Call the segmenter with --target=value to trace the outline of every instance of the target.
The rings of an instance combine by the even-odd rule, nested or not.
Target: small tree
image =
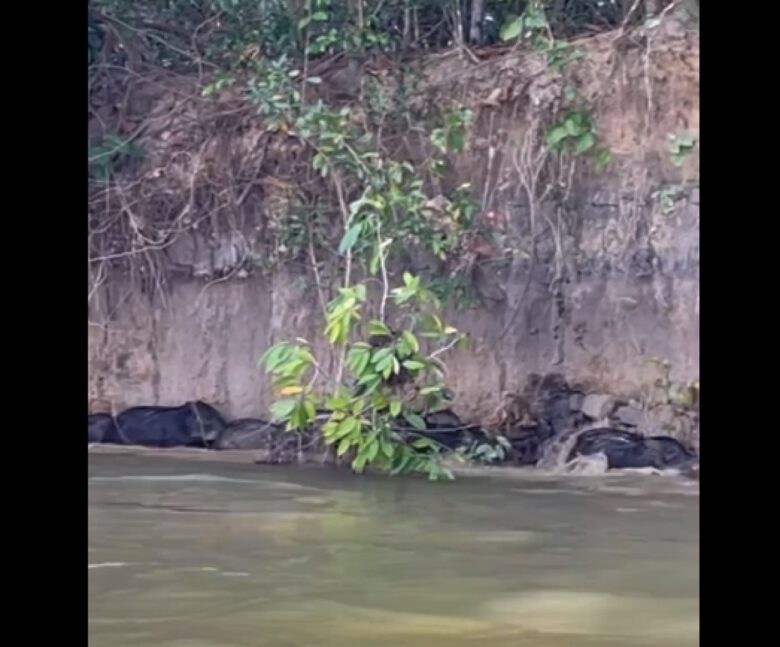
[[[340,362],[335,376],[328,376],[306,340],[284,341],[269,349],[262,359],[267,371],[273,375],[275,387],[283,397],[272,405],[271,412],[275,419],[286,423],[288,430],[302,432],[315,423],[317,411],[325,407],[327,418],[321,428],[326,443],[334,448],[338,458],[351,453],[351,467],[360,474],[368,464],[388,473],[423,472],[433,479],[452,476],[441,463],[441,451],[436,442],[422,434],[425,424],[421,414],[437,407],[449,396],[444,380],[444,369],[440,357],[465,338],[456,329],[443,323],[436,313],[438,302],[420,283],[419,278],[404,272],[402,285],[391,290],[383,268],[383,293],[378,307],[379,317],[364,324],[363,319],[369,307],[365,282],[341,289],[327,307],[325,334],[330,345],[340,349]],[[385,311],[388,298],[397,312],[396,320],[407,324],[401,329],[388,325]],[[380,263],[384,269],[385,245]]]

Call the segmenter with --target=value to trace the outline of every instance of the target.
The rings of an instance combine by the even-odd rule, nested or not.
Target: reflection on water
[[[559,479],[535,476],[518,480],[465,478],[450,484],[401,479],[358,477],[332,471],[192,463],[155,458],[93,455],[89,460],[89,626],[91,647],[109,647],[145,644],[172,647],[344,647],[438,646],[683,647],[698,645],[698,497],[690,485],[657,477],[590,477]]]

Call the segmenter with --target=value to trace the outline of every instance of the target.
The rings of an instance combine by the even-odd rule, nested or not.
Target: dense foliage
[[[92,0],[93,14],[142,36],[162,66],[185,67],[204,61],[224,67],[233,67],[261,57],[276,57],[284,54],[294,59],[346,51],[379,49],[392,52],[437,49],[454,45],[486,46],[523,30],[517,19],[524,15],[532,23],[541,12],[554,38],[567,38],[613,28],[627,22],[636,23],[669,4],[666,0],[154,0],[142,2],[130,0]],[[96,46],[90,35],[90,49]]]

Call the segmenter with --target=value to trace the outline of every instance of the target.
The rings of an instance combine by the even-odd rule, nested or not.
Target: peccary
[[[579,435],[568,459],[572,460],[578,456],[586,456],[601,453],[606,455],[609,469],[636,468],[650,468],[662,469],[686,466],[696,460],[695,454],[671,437],[658,436],[647,438],[637,433],[606,428],[599,428],[586,431]]]
[[[105,440],[115,429],[115,420],[110,414],[104,413],[88,414],[88,443],[98,443],[105,442]]]
[[[116,424],[102,441],[106,443],[160,447],[210,447],[227,425],[220,413],[208,404],[199,401],[187,403],[178,407],[146,406],[134,407],[119,414],[116,419]]]

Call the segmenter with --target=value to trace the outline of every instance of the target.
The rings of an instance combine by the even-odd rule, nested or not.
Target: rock
[[[577,416],[572,414],[570,407],[570,399],[571,391],[564,377],[556,373],[551,373],[542,377],[532,376],[530,383],[533,393],[529,399],[532,403],[532,412],[537,419],[550,426],[554,433],[559,434],[576,426]]]
[[[571,411],[575,412],[579,412],[582,410],[583,404],[585,398],[584,394],[580,393],[572,393],[569,398],[569,407]]]
[[[635,407],[630,405],[625,405],[617,408],[612,416],[616,423],[628,427],[639,427],[644,419],[644,415],[642,411]]]
[[[588,394],[584,399],[581,408],[582,413],[589,418],[593,420],[600,420],[610,415],[613,411],[615,407],[616,401],[613,396],[606,394]]]

